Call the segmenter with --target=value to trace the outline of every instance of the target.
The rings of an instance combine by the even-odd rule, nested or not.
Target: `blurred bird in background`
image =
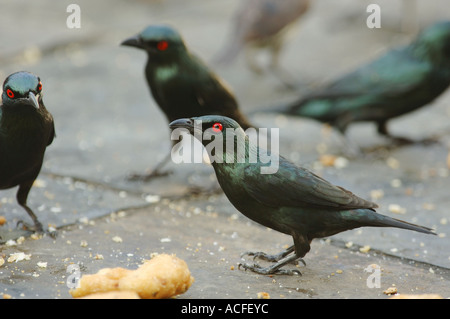
[[[220,52],[213,60],[213,64],[224,65],[231,63],[243,49],[246,53],[245,57],[248,65],[251,70],[258,74],[263,73],[263,69],[255,62],[255,50],[266,49],[270,51],[271,55],[271,61],[268,68],[287,86],[292,86],[292,81],[284,70],[282,70],[279,64],[279,57],[285,42],[286,33],[299,19],[303,15],[308,11],[310,4],[310,0],[248,0],[243,2],[237,10],[232,21],[232,29],[229,38]]]
[[[179,32],[169,25],[150,25],[140,33],[123,41],[121,45],[129,46],[144,50],[147,54],[148,58],[145,70],[145,74],[149,88],[153,97],[169,122],[180,118],[213,114],[226,116],[234,119],[245,129],[253,127],[238,107],[238,103],[233,93],[220,77],[215,74],[206,64],[188,49]],[[168,174],[160,170],[170,161],[171,152],[157,165],[153,171],[148,174],[143,175],[135,174],[130,178],[134,180],[146,180]]]
[[[352,72],[290,104],[262,111],[267,111],[310,118],[330,124],[344,135],[351,122],[368,121],[375,122],[378,128],[378,133],[389,138],[401,144],[417,142],[410,139],[391,135],[388,130],[387,123],[390,119],[403,115],[429,104],[446,90],[450,84],[450,20],[436,23],[422,31],[411,44],[388,52],[379,58],[368,64],[362,66]]]

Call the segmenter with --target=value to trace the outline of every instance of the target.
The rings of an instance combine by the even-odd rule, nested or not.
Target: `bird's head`
[[[218,163],[243,163],[248,155],[249,147],[249,141],[247,136],[243,130],[235,120],[227,117],[215,115],[209,115],[205,116],[179,119],[168,124],[175,134],[175,129],[181,128],[187,131],[203,144],[213,164]],[[181,131],[177,133],[181,134]]]
[[[175,29],[167,25],[150,25],[138,34],[123,41],[121,45],[134,47],[142,49],[152,56],[163,56],[186,50],[185,45],[181,36]]]
[[[415,42],[415,47],[419,50],[419,54],[422,54],[429,57],[432,61],[438,64],[444,64],[448,66],[450,65],[450,21],[442,21],[434,24],[427,28],[422,31]]]
[[[31,73],[22,71],[11,74],[5,80],[3,85],[2,102],[4,106],[28,105],[33,107],[38,110],[42,101],[42,84],[39,77]]]
[[[186,129],[195,137],[201,141],[204,145],[209,143],[211,141],[211,137],[216,136],[221,136],[226,141],[227,137],[227,133],[232,133],[244,137],[245,133],[238,123],[234,120],[225,116],[213,115],[207,115],[205,116],[179,119],[174,121],[169,124],[169,127],[173,130],[177,128],[182,128]]]

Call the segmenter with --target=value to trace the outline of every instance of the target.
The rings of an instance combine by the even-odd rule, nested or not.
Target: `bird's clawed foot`
[[[22,220],[19,220],[16,225],[16,228],[20,228],[26,231],[29,231],[39,235],[49,234],[48,235],[53,238],[56,238],[58,234],[56,230],[46,231],[44,229],[41,223],[38,220],[34,225],[30,225],[26,223]]]
[[[127,177],[127,180],[130,181],[137,181],[148,182],[153,179],[167,176],[173,173],[170,170],[164,171],[155,170],[148,174],[132,174]]]
[[[301,276],[301,272],[298,270],[291,270],[279,269],[285,265],[290,264],[298,265],[299,261],[303,263],[306,267],[306,264],[303,259],[298,257],[295,253],[289,256],[294,250],[294,246],[292,246],[278,254],[272,255],[267,254],[263,252],[246,252],[240,255],[242,257],[246,255],[253,256],[253,259],[259,258],[270,262],[274,262],[274,264],[268,267],[263,267],[255,263],[251,265],[244,263],[239,263],[238,268],[242,267],[246,270],[248,269],[254,272],[261,274],[268,275],[273,274],[292,275],[296,274]]]
[[[245,270],[247,270],[247,269],[259,274],[266,275],[278,274],[281,275],[302,275],[300,271],[295,269],[294,270],[280,269],[278,269],[282,266],[279,266],[273,265],[269,267],[265,267],[265,268],[255,263],[255,264],[251,265],[244,263],[239,263],[238,268],[242,268],[241,267]]]

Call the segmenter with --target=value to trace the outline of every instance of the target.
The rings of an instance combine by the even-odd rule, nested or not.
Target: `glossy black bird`
[[[208,151],[219,183],[225,194],[236,209],[249,218],[258,223],[293,237],[294,245],[277,255],[268,255],[262,252],[250,254],[275,262],[272,266],[264,268],[257,264],[243,264],[243,268],[264,274],[280,273],[285,274],[292,274],[298,271],[279,269],[284,265],[300,260],[310,249],[312,239],[330,236],[340,232],[364,226],[385,227],[394,227],[417,231],[427,234],[434,234],[430,228],[416,225],[375,213],[376,204],[360,198],[344,188],[332,184],[304,168],[299,167],[280,156],[270,162],[260,156],[268,153],[253,143],[234,120],[219,116],[205,116],[193,118],[176,120],[170,124],[171,129],[184,128],[201,141]],[[223,144],[223,148],[206,146],[217,138]],[[271,167],[271,171],[263,170]]]
[[[262,73],[262,68],[255,62],[255,54],[256,50],[266,49],[271,53],[270,70],[274,72],[286,85],[292,85],[292,80],[287,79],[287,73],[279,67],[279,58],[285,43],[287,31],[294,26],[299,19],[308,11],[310,4],[310,0],[246,0],[241,2],[235,13],[232,22],[232,29],[228,38],[224,46],[213,60],[213,62],[219,65],[225,65],[231,63],[238,55],[242,51],[244,51],[247,64],[251,70],[258,74]]]
[[[26,211],[34,222],[34,231],[43,233],[43,227],[36,216],[27,204],[27,198],[32,186],[40,171],[47,146],[51,144],[55,136],[55,131],[53,118],[44,105],[42,97],[42,84],[39,76],[26,72],[17,72],[8,76],[3,84],[2,103],[0,107],[0,190],[18,186],[17,201]]]
[[[148,58],[145,70],[145,74],[152,96],[166,116],[169,122],[179,118],[199,116],[210,114],[223,115],[235,119],[242,127],[247,128],[252,126],[239,109],[237,100],[231,91],[213,71],[187,48],[179,32],[167,25],[151,25],[144,29],[141,33],[122,42],[122,45],[135,47],[143,50],[147,53]],[[168,161],[170,154],[148,177],[152,177],[158,174],[158,169]]]
[[[393,137],[388,131],[387,122],[391,119],[413,111],[430,103],[445,91],[450,86],[450,21],[436,23],[424,30],[410,45],[390,51],[369,64],[365,65],[289,105],[273,109],[269,111],[310,118],[330,124],[344,134],[351,123],[362,121],[376,122],[379,134],[405,142],[413,142],[406,139]]]

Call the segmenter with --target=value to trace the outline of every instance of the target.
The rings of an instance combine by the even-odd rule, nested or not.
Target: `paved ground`
[[[403,294],[436,293],[450,298],[450,258],[449,171],[450,91],[443,95],[431,105],[391,123],[392,132],[412,137],[438,136],[440,143],[429,146],[413,146],[389,151],[382,148],[366,158],[349,158],[344,155],[337,136],[314,121],[266,115],[252,115],[251,119],[261,127],[280,127],[280,153],[361,196],[376,201],[384,214],[435,228],[439,236],[430,236],[394,229],[365,229],[346,232],[325,240],[313,242],[312,249],[305,259],[307,266],[299,268],[304,276],[262,276],[236,269],[242,251],[261,250],[274,253],[291,244],[291,238],[255,224],[236,211],[219,190],[211,167],[206,164],[168,165],[175,172],[170,177],[147,183],[130,182],[125,179],[131,172],[141,172],[157,163],[169,149],[169,132],[165,119],[150,96],[143,77],[145,55],[137,50],[118,46],[121,41],[151,23],[170,22],[180,29],[191,49],[208,61],[220,50],[228,33],[230,18],[239,0],[193,1],[170,0],[152,1],[77,1],[81,9],[81,29],[68,29],[66,25],[68,1],[15,1],[2,4],[0,58],[0,79],[17,70],[28,70],[39,75],[43,81],[46,106],[56,119],[57,138],[48,150],[43,170],[29,200],[42,222],[60,230],[57,238],[28,239],[14,246],[0,245],[0,256],[6,261],[13,253],[24,252],[30,259],[0,265],[0,293],[16,298],[71,298],[66,284],[68,264],[79,263],[83,274],[93,273],[104,267],[136,267],[154,252],[174,253],[187,262],[196,282],[181,298],[256,298],[258,292],[268,292],[272,298],[387,298],[383,291],[394,285]],[[298,91],[286,90],[274,75],[256,76],[248,70],[242,58],[230,67],[215,69],[233,88],[244,112],[292,100],[305,89],[337,76],[381,53],[385,49],[409,41],[416,29],[450,16],[443,0],[418,1],[418,18],[408,20],[401,1],[376,1],[382,7],[382,29],[372,30],[365,26],[367,1],[346,0],[344,4],[329,0],[316,0],[283,53],[282,63],[298,83]],[[15,228],[16,221],[26,217],[15,201],[15,190],[1,191],[0,213],[8,221],[0,230],[3,242],[25,234]],[[350,129],[349,136],[355,144],[367,147],[387,144],[370,124],[357,124]],[[381,269],[380,288],[369,288],[366,267],[377,264]],[[343,166],[326,166],[320,159],[329,154],[344,157]],[[38,262],[47,262],[47,268],[38,267]]]

